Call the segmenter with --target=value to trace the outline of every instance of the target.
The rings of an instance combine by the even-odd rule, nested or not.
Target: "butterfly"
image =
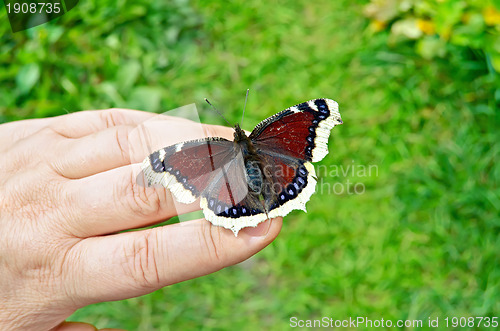
[[[142,166],[142,170],[150,185],[159,184],[168,189],[179,202],[192,203],[198,198],[205,217],[211,224],[233,230],[235,237],[243,227],[254,227],[267,219],[286,215],[294,209],[306,210],[305,205],[315,191],[316,181],[315,171],[312,163],[322,160],[328,153],[327,144],[331,129],[335,126],[343,123],[338,108],[338,103],[330,99],[321,98],[304,102],[284,110],[260,122],[248,136],[237,123],[234,128],[234,140],[230,141],[221,137],[213,137],[183,142],[157,150],[144,159]]]

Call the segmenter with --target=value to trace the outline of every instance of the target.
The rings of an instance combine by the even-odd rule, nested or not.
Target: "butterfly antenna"
[[[247,101],[249,93],[249,89],[247,89],[246,94],[244,106],[242,117],[241,122],[242,125],[243,121],[244,115],[247,103]]]
[[[229,122],[215,107],[215,106],[212,105],[207,98],[203,99],[213,108],[213,110],[223,118],[229,126],[232,126]]]

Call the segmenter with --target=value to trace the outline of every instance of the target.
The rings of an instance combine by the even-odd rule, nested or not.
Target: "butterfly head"
[[[234,129],[235,130],[234,135],[234,140],[238,142],[244,140],[248,140],[248,138],[245,132],[240,128],[239,124],[235,124]]]

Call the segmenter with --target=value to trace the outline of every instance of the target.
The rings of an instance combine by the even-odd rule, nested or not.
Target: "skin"
[[[199,202],[188,205],[179,206],[168,191],[162,188],[143,187],[137,179],[141,159],[147,155],[133,150],[139,143],[133,133],[139,124],[153,119],[156,114],[120,109],[85,111],[52,118],[20,121],[0,125],[0,330],[96,330],[89,324],[64,322],[75,310],[93,303],[131,298],[149,293],[166,286],[211,273],[245,260],[265,247],[276,238],[281,228],[282,218],[265,221],[255,228],[244,228],[236,238],[230,230],[214,226],[202,219],[151,229],[122,233],[118,231],[140,227],[159,222],[179,214],[199,209]],[[159,147],[191,139],[200,138],[205,134],[232,139],[235,130],[225,127],[202,125],[183,119],[169,118],[161,124],[166,128],[149,133],[163,132],[168,134],[152,144]]]

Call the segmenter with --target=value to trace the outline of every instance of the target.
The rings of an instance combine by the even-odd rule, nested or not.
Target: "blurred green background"
[[[261,328],[281,330],[288,327],[290,318],[311,319],[327,316],[339,319],[362,316],[374,319],[419,319],[427,321],[428,317],[500,316],[500,169],[498,165],[500,149],[500,4],[494,1],[407,1],[385,0],[359,1],[221,1],[83,0],[72,10],[58,20],[12,35],[4,8],[0,9],[0,122],[36,117],[48,117],[86,109],[122,107],[161,112],[195,102],[206,123],[221,123],[202,101],[206,96],[233,122],[240,120],[245,90],[250,89],[244,128],[249,130],[261,120],[291,105],[321,96],[338,100],[344,124],[333,130],[329,145],[330,153],[318,166],[318,192],[308,204],[308,213],[294,212],[285,219],[282,232],[276,241],[249,261],[205,277],[181,283],[142,297],[119,302],[97,304],[77,311],[70,319],[92,323],[100,327],[118,327],[133,330]],[[372,165],[372,173],[357,171]]]

